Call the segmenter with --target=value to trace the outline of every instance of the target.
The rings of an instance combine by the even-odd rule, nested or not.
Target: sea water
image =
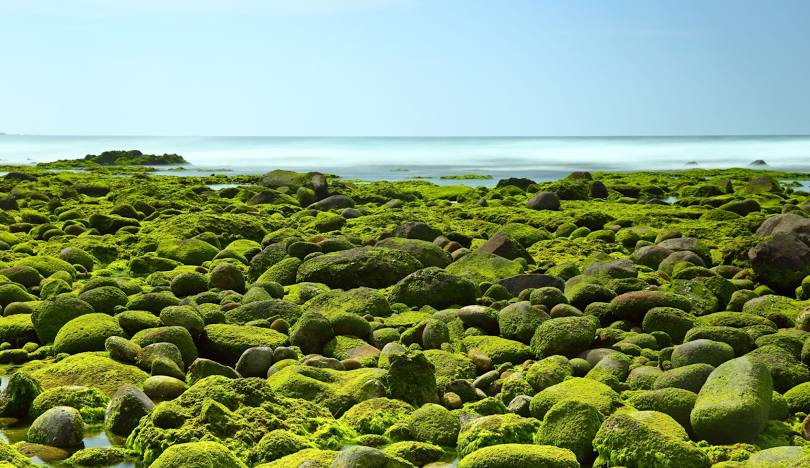
[[[149,154],[178,153],[192,164],[183,171],[160,171],[177,175],[207,175],[212,173],[259,174],[275,168],[325,171],[350,179],[377,180],[397,180],[423,178],[442,183],[461,183],[457,180],[438,179],[450,175],[490,175],[493,179],[466,181],[479,185],[489,185],[504,177],[526,177],[539,181],[555,180],[575,170],[673,170],[677,169],[745,167],[755,160],[764,160],[771,169],[810,172],[810,136],[725,136],[647,137],[443,137],[417,138],[395,137],[163,137],[135,136],[52,136],[0,135],[0,164],[30,164],[61,159],[74,159],[108,150],[137,149]]]

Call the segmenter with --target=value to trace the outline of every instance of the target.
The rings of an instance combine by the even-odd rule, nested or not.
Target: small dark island
[[[53,168],[84,168],[96,166],[152,166],[185,165],[190,163],[178,154],[164,154],[160,155],[152,154],[145,154],[141,151],[137,150],[113,150],[109,151],[105,151],[97,155],[89,154],[81,159],[65,159],[47,163],[41,163],[37,165]]]
[[[114,150],[112,151],[105,151],[98,155],[86,155],[84,160],[102,165],[166,165],[189,164],[183,157],[177,154],[164,154],[160,155],[150,154],[145,154],[138,150]]]

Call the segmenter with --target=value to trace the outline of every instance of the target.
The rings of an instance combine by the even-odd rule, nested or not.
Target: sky
[[[810,1],[690,0],[206,0],[184,1],[158,0],[0,0],[0,132],[71,135],[467,136],[694,135],[725,134],[810,134]]]

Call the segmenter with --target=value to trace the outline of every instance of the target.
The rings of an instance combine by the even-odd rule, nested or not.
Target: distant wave
[[[448,174],[476,172],[544,175],[573,170],[657,170],[685,168],[692,161],[705,168],[744,166],[755,160],[763,159],[773,168],[810,171],[810,136],[706,136],[684,137],[466,137],[394,138],[319,137],[311,138],[277,137],[136,137],[114,136],[44,136],[0,135],[0,158],[8,163],[28,163],[80,157],[111,149],[138,149],[148,153],[179,153],[195,166],[207,168],[229,168],[244,172],[260,172],[271,168],[310,169],[330,170],[342,175],[378,178],[403,178],[409,175],[392,172],[391,168],[406,168],[415,176],[419,168],[432,172],[441,170]]]

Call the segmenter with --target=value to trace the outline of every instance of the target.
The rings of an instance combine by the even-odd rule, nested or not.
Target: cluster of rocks
[[[29,456],[49,455],[73,466],[106,466],[131,460],[149,466],[375,467],[458,466],[462,468],[792,466],[810,465],[810,306],[810,225],[808,195],[782,186],[772,176],[755,171],[698,171],[668,175],[575,173],[559,181],[540,185],[528,179],[502,179],[496,188],[440,187],[422,182],[349,184],[315,173],[275,172],[217,191],[206,188],[204,178],[134,176],[127,178],[21,171],[8,173],[0,184],[0,361],[10,376],[0,402],[4,426],[27,428],[24,442],[0,444],[0,460],[14,466],[32,466]],[[89,426],[101,427],[121,443],[115,447],[83,448]]]

